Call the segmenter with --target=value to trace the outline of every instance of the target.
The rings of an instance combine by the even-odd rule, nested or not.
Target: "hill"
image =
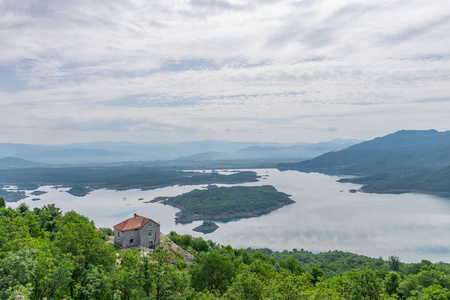
[[[69,164],[73,165],[88,164],[106,164],[126,162],[159,161],[167,161],[166,164],[174,160],[176,164],[183,162],[216,161],[221,160],[237,160],[283,158],[284,162],[288,158],[311,158],[329,151],[342,149],[356,143],[355,140],[339,140],[315,144],[309,144],[293,143],[289,144],[246,142],[218,141],[199,141],[175,143],[149,143],[115,142],[84,143],[61,145],[38,145],[20,144],[0,143],[0,157],[15,157],[27,160],[53,164]]]
[[[308,172],[319,172],[329,174],[343,174],[360,175],[364,177],[341,180],[343,181],[366,184],[362,190],[368,192],[395,192],[418,191],[434,193],[450,193],[450,176],[448,176],[450,163],[450,131],[440,132],[433,130],[420,131],[414,130],[403,130],[394,133],[352,146],[340,151],[327,153],[308,161],[290,164],[281,164],[277,166],[281,170],[296,170]]]
[[[177,161],[215,161],[238,160],[259,160],[276,159],[280,160],[293,159],[302,159],[315,157],[326,152],[340,150],[355,144],[360,141],[354,140],[350,140],[336,139],[332,141],[309,144],[285,145],[256,145],[244,148],[231,153],[218,151],[203,152],[177,159]]]
[[[238,249],[228,245],[223,247],[212,241],[189,235],[180,235],[172,231],[167,236],[161,235],[162,246],[152,251],[148,249],[116,249],[107,235],[112,233],[111,228],[96,228],[94,221],[73,211],[63,212],[53,204],[30,210],[24,204],[14,209],[0,205],[0,299],[94,299],[98,300],[121,299],[222,299],[226,300],[241,299],[304,299],[308,300],[329,299],[370,299],[379,300],[408,299],[448,299],[450,285],[449,264],[441,262],[436,264],[423,260],[419,263],[402,263],[399,257],[391,256],[386,260],[338,251],[332,251],[316,254],[303,249],[279,252],[268,249]]]
[[[0,158],[0,169],[9,169],[28,168],[43,167],[48,166],[48,164],[31,161],[14,157],[6,157],[4,158]]]

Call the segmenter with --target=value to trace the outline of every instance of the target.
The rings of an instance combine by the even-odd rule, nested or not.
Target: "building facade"
[[[126,220],[114,226],[114,243],[120,246],[125,248],[134,247],[157,248],[160,244],[160,224],[148,218],[134,214],[134,217]]]

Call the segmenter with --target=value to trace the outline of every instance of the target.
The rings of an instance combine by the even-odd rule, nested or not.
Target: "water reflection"
[[[256,218],[236,220],[231,222],[216,222],[220,227],[208,236],[191,230],[203,222],[198,221],[188,224],[175,224],[174,217],[178,209],[157,203],[143,203],[158,196],[175,196],[204,186],[174,186],[148,191],[133,190],[125,191],[97,190],[84,197],[73,197],[60,188],[44,187],[39,188],[47,193],[39,196],[41,201],[32,201],[31,197],[23,201],[31,207],[54,203],[65,211],[74,210],[93,219],[98,227],[111,227],[135,213],[150,217],[161,224],[163,232],[167,233],[172,230],[197,236],[202,236],[224,245],[229,244],[238,248],[254,247],[280,250],[297,248],[317,252],[332,250],[343,250],[374,257],[396,255],[403,261],[411,261],[416,262],[422,259],[450,262],[450,198],[419,194],[404,194],[388,195],[356,193],[349,193],[349,189],[359,189],[359,185],[335,182],[339,177],[312,173],[302,173],[294,171],[281,172],[275,169],[260,169],[255,171],[260,175],[268,175],[267,179],[258,182],[243,184],[249,186],[268,184],[275,186],[278,190],[291,195],[296,203],[279,209],[273,212]]]

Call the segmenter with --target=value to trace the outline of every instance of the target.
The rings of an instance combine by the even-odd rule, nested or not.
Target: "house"
[[[134,217],[126,220],[114,226],[114,243],[125,248],[131,247],[135,247],[156,248],[160,245],[160,224],[148,218],[134,214]]]

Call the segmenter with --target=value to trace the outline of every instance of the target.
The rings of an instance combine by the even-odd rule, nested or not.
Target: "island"
[[[72,195],[79,197],[83,197],[90,193],[93,190],[87,187],[73,187],[66,192]]]
[[[212,221],[203,221],[202,225],[200,225],[192,229],[194,231],[201,232],[205,234],[211,233],[220,227],[214,222]]]
[[[30,193],[30,194],[34,196],[37,196],[42,195],[47,193],[46,191],[42,191],[36,190]]]
[[[158,202],[179,208],[180,212],[176,213],[176,223],[189,223],[195,220],[230,219],[249,217],[255,217],[275,210],[289,204],[296,203],[290,197],[290,195],[277,191],[274,186],[267,185],[262,186],[244,186],[220,187],[202,190],[196,189],[190,192],[174,197],[156,197],[153,202]]]
[[[5,198],[3,199],[7,202],[17,202],[26,198],[28,198],[27,197],[24,191],[9,191],[4,189],[0,189],[0,198]]]

